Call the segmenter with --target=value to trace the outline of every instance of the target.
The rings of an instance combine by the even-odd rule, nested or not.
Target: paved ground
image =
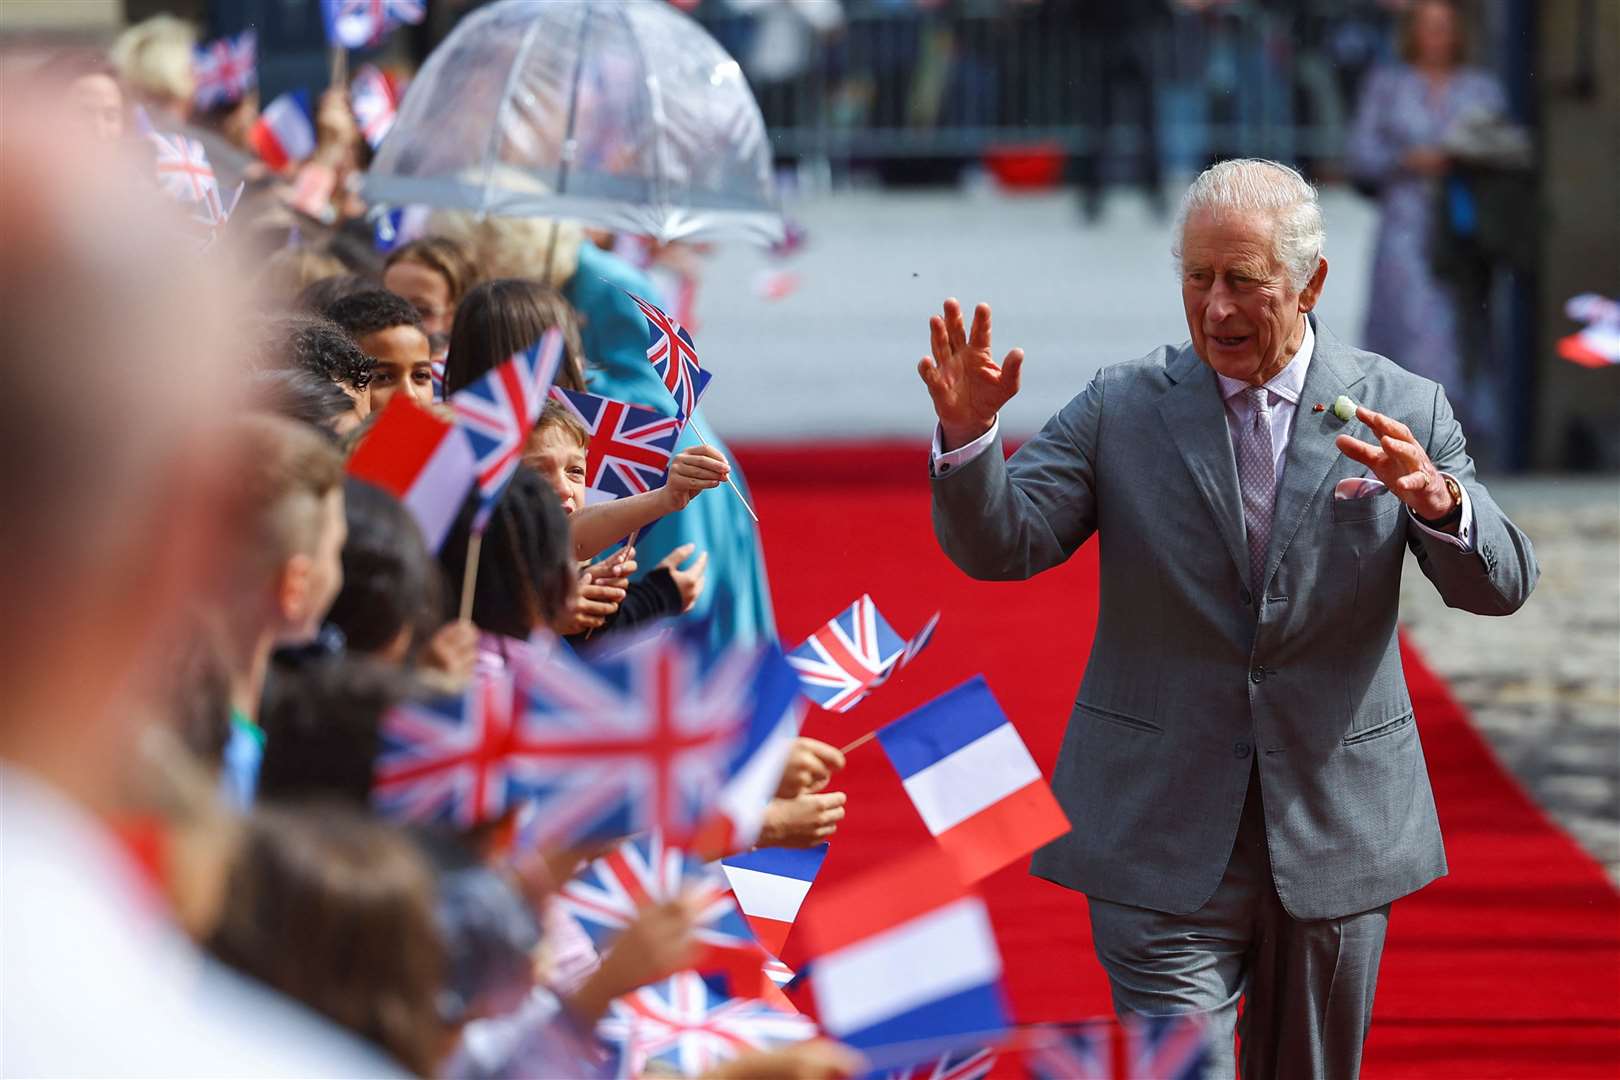
[[[1544,572],[1526,607],[1508,619],[1486,619],[1447,609],[1411,559],[1403,583],[1402,619],[1437,671],[1444,675],[1500,757],[1547,811],[1605,866],[1611,878],[1620,886],[1620,480],[1543,477],[1493,480],[1489,486],[1503,508],[1531,537]]]
[[[800,256],[780,264],[750,249],[721,249],[709,265],[700,306],[699,348],[717,377],[704,405],[714,428],[733,440],[923,438],[932,417],[913,365],[926,348],[926,318],[947,295],[994,304],[997,351],[1019,344],[1028,352],[1024,390],[1003,417],[1012,433],[1032,432],[1104,363],[1141,355],[1157,344],[1183,340],[1185,331],[1168,253],[1171,229],[1132,195],[1115,195],[1100,226],[1082,228],[1071,196],[1006,197],[981,189],[902,196],[859,191],[799,202],[791,214],[808,229],[809,244]],[[1536,797],[1620,881],[1620,479],[1519,479],[1491,484],[1501,503],[1532,536],[1544,571],[1540,586],[1525,610],[1503,621],[1446,610],[1414,565],[1408,575],[1403,614],[1414,638],[1453,686],[1501,757]],[[1346,341],[1356,341],[1364,312],[1374,219],[1368,203],[1344,191],[1324,192],[1330,274],[1320,313],[1326,325]],[[784,299],[767,302],[756,291],[760,275],[776,267],[798,275],[801,287]]]

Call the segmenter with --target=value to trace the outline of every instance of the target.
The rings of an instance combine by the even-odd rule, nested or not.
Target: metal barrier
[[[1000,148],[1037,146],[1080,163],[1081,170],[1125,167],[1155,177],[1160,166],[1189,169],[1217,156],[1258,155],[1321,165],[1339,157],[1358,79],[1385,46],[1387,22],[1369,5],[1330,0],[1306,15],[1288,15],[1242,0],[1196,13],[1154,7],[1155,0],[1109,0],[1109,4],[1029,3],[1012,0],[959,0],[947,10],[886,0],[849,0],[840,25],[816,28],[794,4],[781,4],[756,17],[712,13],[703,20],[748,71],[780,157],[843,163],[914,158],[977,159]]]

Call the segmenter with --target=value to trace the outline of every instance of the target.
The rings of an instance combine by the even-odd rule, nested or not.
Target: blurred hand
[[[676,900],[647,906],[608,950],[597,969],[568,1003],[576,1018],[591,1029],[605,1015],[609,1004],[613,999],[686,968],[696,961],[700,947],[694,935],[705,903],[695,892]]]
[[[441,673],[447,682],[462,687],[471,679],[476,663],[476,652],[479,633],[472,621],[456,620],[440,627],[428,640],[418,657],[417,666]]]
[[[847,797],[844,792],[812,793],[805,792],[790,799],[774,798],[768,805],[757,845],[763,847],[809,848],[826,840],[835,833],[839,822],[844,818]]]
[[[680,452],[671,461],[668,479],[662,489],[669,513],[681,510],[700,492],[727,482],[730,470],[729,463],[721,452],[707,445],[700,445]]]
[[[668,569],[682,599],[682,612],[690,611],[704,587],[708,556],[706,552],[700,555],[689,569],[678,569],[695,551],[695,545],[688,543],[677,547],[659,563],[658,568]]]
[[[1448,154],[1438,149],[1430,147],[1419,147],[1409,151],[1402,160],[1403,166],[1408,170],[1424,176],[1440,176],[1450,170],[1451,160]]]
[[[360,140],[360,133],[351,107],[346,89],[342,87],[329,87],[320,97],[316,112],[317,148],[315,156],[322,161],[334,165],[344,160],[350,150],[357,146]]]
[[[944,303],[943,315],[930,318],[931,356],[919,360],[918,371],[929,391],[941,428],[944,451],[958,448],[987,433],[1003,405],[1018,392],[1024,353],[1016,348],[1008,352],[999,367],[991,357],[991,313],[988,304],[979,304],[975,311],[971,337],[965,330],[961,307],[954,298]]]
[[[782,799],[792,799],[801,794],[820,792],[827,786],[833,773],[845,767],[845,757],[838,749],[818,740],[801,736],[796,741],[787,760],[775,797]]]
[[[843,1080],[865,1072],[865,1064],[861,1056],[847,1046],[824,1039],[815,1039],[794,1044],[771,1051],[752,1051],[714,1067],[702,1075],[708,1080]]]

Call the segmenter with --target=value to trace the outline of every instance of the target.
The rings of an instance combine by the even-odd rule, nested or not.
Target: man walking
[[[1395,637],[1400,576],[1407,549],[1450,606],[1482,614],[1510,614],[1526,600],[1539,574],[1530,543],[1479,483],[1442,387],[1340,342],[1312,314],[1328,273],[1316,193],[1294,170],[1272,162],[1236,159],[1206,169],[1184,196],[1175,249],[1190,340],[1102,370],[1017,453],[1004,461],[996,414],[1018,390],[1022,351],[992,360],[989,306],[979,305],[969,334],[955,300],[931,321],[932,355],[918,365],[939,417],[931,463],[935,532],[947,556],[976,579],[1024,579],[1062,562],[1097,532],[1102,580],[1098,630],[1052,781],[1074,829],[1035,854],[1033,873],[1087,895],[1098,954],[1121,1014],[1205,1013],[1220,1074],[1232,1075],[1232,1034],[1241,997],[1243,1077],[1355,1077],[1358,1073],[1391,902],[1446,873],[1433,799]]]

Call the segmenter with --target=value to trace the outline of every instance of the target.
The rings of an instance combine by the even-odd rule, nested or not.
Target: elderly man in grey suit
[[[1530,543],[1479,483],[1443,388],[1380,357],[1343,345],[1312,314],[1328,272],[1316,193],[1292,168],[1246,159],[1211,166],[1184,196],[1176,252],[1190,342],[1105,368],[1010,459],[1004,459],[996,416],[1018,388],[1022,352],[992,360],[989,307],[978,306],[970,333],[954,300],[931,320],[932,355],[918,365],[939,417],[931,463],[935,533],[950,559],[976,579],[1025,579],[1063,561],[1098,533],[1101,574],[1099,625],[1052,781],[1074,828],[1035,854],[1033,873],[1087,895],[1097,952],[1120,1014],[1205,1013],[1220,1074],[1233,1075],[1232,1027],[1240,1023],[1244,1078],[1352,1077],[1358,1074],[1391,902],[1446,873],[1440,830],[1396,641],[1398,588],[1407,549],[1449,605],[1481,614],[1508,615],[1525,601],[1539,574]],[[1331,406],[1341,397],[1363,403],[1342,417]]]

